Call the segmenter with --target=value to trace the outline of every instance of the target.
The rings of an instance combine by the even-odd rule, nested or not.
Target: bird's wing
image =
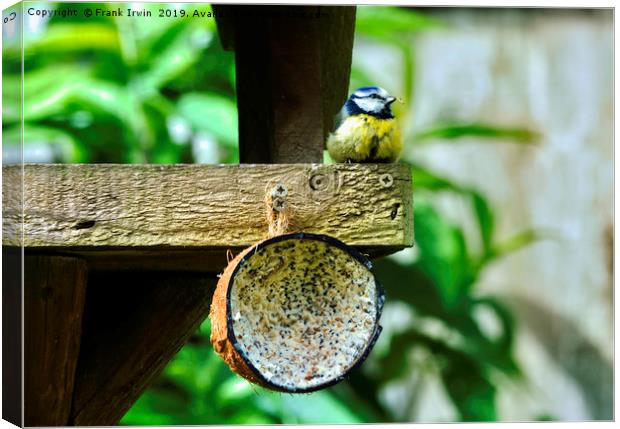
[[[341,110],[333,117],[333,126],[331,132],[335,132],[340,126],[348,116],[344,105]],[[324,148],[327,149],[327,141],[325,141],[324,144]]]
[[[342,107],[342,108],[334,118],[334,130],[336,130],[349,115],[347,111],[345,106]]]

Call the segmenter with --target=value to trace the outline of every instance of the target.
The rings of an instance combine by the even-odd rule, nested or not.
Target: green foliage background
[[[242,423],[342,423],[407,421],[418,399],[415,387],[407,397],[407,405],[396,409],[385,400],[385,389],[410,378],[411,374],[430,374],[439,377],[461,421],[488,421],[497,419],[496,394],[505,378],[523,378],[513,354],[515,319],[499,298],[477,294],[476,283],[482,272],[497,259],[526,245],[540,237],[537,231],[522,231],[505,241],[496,241],[494,226],[497,214],[480,192],[452,182],[415,163],[408,149],[403,160],[413,168],[416,248],[413,258],[391,257],[376,261],[376,273],[385,285],[388,303],[404,309],[408,322],[386,330],[365,365],[342,384],[309,395],[291,395],[268,392],[235,376],[211,350],[208,320],[125,416],[121,423],[139,425]],[[119,162],[124,163],[238,163],[234,54],[223,51],[217,39],[215,19],[186,19],[156,18],[159,4],[143,4],[155,17],[147,19],[98,18],[52,19],[41,35],[27,36],[25,46],[25,157],[65,163]],[[415,67],[413,41],[420,32],[445,30],[446,25],[418,11],[393,7],[358,7],[355,40],[371,40],[398,51],[404,68],[394,73],[405,100],[413,100]],[[460,143],[468,136],[518,144],[531,144],[537,136],[529,130],[496,127],[492,124],[456,124],[438,124],[425,130],[406,130],[407,149],[441,139]],[[19,47],[4,46],[3,137],[5,148],[20,148],[20,92]],[[464,231],[441,216],[432,202],[438,193],[449,193],[468,201],[482,247],[478,253],[472,253]],[[368,85],[393,86],[394,82],[386,82],[354,63],[350,88]],[[481,308],[493,315],[501,328],[493,336],[484,332],[475,315]],[[70,4],[74,8],[116,8],[118,4]],[[397,112],[399,117],[409,117],[411,102]],[[191,8],[209,12],[209,5],[192,4]]]

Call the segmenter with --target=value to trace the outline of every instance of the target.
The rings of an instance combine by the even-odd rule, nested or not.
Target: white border
[[[473,1],[460,1],[456,2],[431,0],[419,1],[390,1],[386,2],[374,1],[364,1],[338,0],[332,3],[324,1],[311,2],[295,0],[283,1],[268,1],[246,0],[239,2],[228,0],[220,0],[215,3],[278,4],[329,4],[356,5],[369,4],[384,5],[433,6],[438,7],[458,6],[465,7],[523,7],[580,8],[614,8],[614,125],[617,123],[617,114],[616,103],[618,99],[618,90],[615,84],[618,74],[618,57],[615,50],[618,45],[618,34],[615,30],[615,2],[610,0],[604,1],[599,0],[581,1],[513,1],[501,3],[481,0]],[[556,427],[569,427],[574,428],[591,427],[611,428],[616,426],[613,422],[554,422],[547,423],[458,423],[458,428],[493,428],[499,425],[508,425],[512,428],[519,428],[534,425],[552,425]],[[615,292],[616,281],[615,270],[620,249],[616,240],[614,240],[614,415],[617,419],[620,414],[620,408],[616,400],[615,389],[620,378],[615,367],[616,348],[618,344],[617,337],[617,322],[615,315],[617,296]],[[616,237],[616,228],[618,208],[618,201],[615,197],[615,191],[618,187],[619,180],[615,173],[615,168],[619,156],[615,149],[615,135],[616,127],[614,126],[614,238]],[[434,428],[448,425],[449,424],[415,424],[415,427],[424,428]],[[3,10],[17,3],[11,0],[0,0],[0,5]],[[409,426],[409,424],[380,424],[373,427],[395,427]],[[0,428],[9,428],[14,426],[3,420],[0,423]],[[203,1],[194,1],[190,0],[178,3],[207,3]],[[324,427],[316,425],[305,425],[305,427],[311,428]],[[245,428],[260,428],[263,426],[245,426]],[[84,1],[66,0],[68,2],[82,3]],[[108,1],[108,3],[123,2],[125,1]],[[148,0],[144,2],[157,2],[152,0]],[[208,426],[213,427],[223,427],[227,426]],[[359,425],[346,425],[350,427]],[[29,3],[34,2],[25,0]]]

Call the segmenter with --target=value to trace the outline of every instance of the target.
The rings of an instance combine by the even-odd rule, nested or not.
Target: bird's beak
[[[385,103],[389,105],[392,104],[395,100],[396,102],[396,98],[392,96],[391,96],[387,98],[387,103]]]

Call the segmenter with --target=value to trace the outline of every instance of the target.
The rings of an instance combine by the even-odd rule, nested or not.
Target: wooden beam
[[[247,6],[215,5],[215,9],[221,41],[224,47],[235,50],[237,99],[238,103],[240,156],[241,162],[267,163],[276,161],[284,163],[322,162],[324,142],[328,132],[332,129],[334,117],[346,99],[350,73],[356,7],[320,6]]]
[[[328,234],[374,255],[389,253],[412,245],[413,238],[410,170],[406,166],[397,164],[275,165],[204,166],[198,165],[107,165],[25,165],[24,170],[24,245],[28,251],[51,251],[90,255],[98,251],[116,253],[124,257],[173,254],[177,251],[186,255],[192,252],[215,254],[219,262],[210,270],[219,271],[226,248],[244,248],[264,238],[267,231],[265,196],[276,183],[284,183],[289,189],[288,201],[291,207],[291,230]],[[11,231],[18,227],[22,218],[17,203],[21,194],[21,167],[4,166],[4,182],[3,231]],[[7,234],[2,244],[16,246],[20,244]],[[197,266],[185,264],[182,269],[191,270]]]
[[[25,364],[24,385],[24,413],[26,426],[63,426],[68,424],[73,392],[75,372],[78,356],[87,274],[86,262],[80,259],[57,256],[27,256],[25,260],[24,275],[24,343],[24,360]]]
[[[195,331],[208,313],[211,299],[217,279],[196,274],[134,272],[130,273],[102,273],[93,272],[90,276],[87,302],[83,327],[83,337],[75,384],[75,395],[70,424],[82,426],[104,426],[115,425],[137,399],[150,382],[165,366]]]

